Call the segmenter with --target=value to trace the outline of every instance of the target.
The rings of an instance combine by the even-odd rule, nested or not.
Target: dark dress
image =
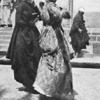
[[[16,23],[12,36],[10,44],[8,50],[7,54],[7,58],[11,59],[12,64],[12,68],[14,71],[14,76],[15,80],[21,83],[26,86],[32,86],[33,82],[34,82],[38,65],[39,60],[41,55],[42,50],[41,49],[39,46],[39,36],[40,36],[39,32],[34,23],[35,18],[37,17],[39,13],[37,8],[32,4],[28,3],[30,2],[23,1],[17,6],[16,11]]]
[[[76,16],[74,17],[72,26],[70,32],[71,42],[72,46],[76,53],[77,52],[78,53],[82,50],[80,49],[84,49],[87,47],[85,46],[89,44],[89,36],[86,29],[85,24],[85,20],[84,22],[83,16],[81,12],[78,12]],[[83,32],[79,32],[79,29],[83,30],[81,31]]]

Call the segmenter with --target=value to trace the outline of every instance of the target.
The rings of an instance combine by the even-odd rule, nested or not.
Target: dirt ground
[[[74,68],[72,69],[73,73],[73,79],[74,89],[77,95],[75,96],[75,100],[100,100],[100,78],[99,80],[100,76],[100,69],[96,69],[82,68]],[[39,100],[39,96],[38,94],[34,94],[23,91],[19,91],[19,88],[23,86],[22,85],[16,82],[13,78],[13,71],[11,70],[11,66],[9,65],[0,65],[0,100]]]

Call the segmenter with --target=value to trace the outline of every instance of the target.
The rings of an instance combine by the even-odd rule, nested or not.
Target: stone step
[[[0,31],[0,35],[12,35],[12,31]]]
[[[6,53],[8,49],[9,44],[11,39],[12,33],[12,29],[10,28],[0,28],[0,55],[2,55],[6,54]]]
[[[4,48],[0,48],[0,53],[1,55],[3,51],[4,53],[2,54],[6,54],[6,53],[8,49],[8,47],[2,47]]]
[[[5,47],[9,45],[9,43],[0,43],[1,48],[2,47]]]
[[[0,52],[5,51],[3,52],[7,52],[9,44],[10,43],[5,44],[7,43],[3,44],[5,43],[1,44],[0,42]]]
[[[0,30],[1,31],[7,30],[8,31],[13,30],[13,28],[9,27],[1,27]]]
[[[0,39],[2,39],[7,40],[5,39],[10,40],[11,39],[11,35],[0,35]]]
[[[4,56],[0,58],[0,64],[9,65],[11,64],[11,60],[8,59]]]
[[[2,43],[6,44],[9,44],[10,40],[11,39],[0,39],[0,44],[4,44]]]

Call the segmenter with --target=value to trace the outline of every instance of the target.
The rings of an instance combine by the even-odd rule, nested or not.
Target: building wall
[[[11,23],[10,18],[10,0],[1,0],[0,5],[0,24],[4,24],[7,25]]]

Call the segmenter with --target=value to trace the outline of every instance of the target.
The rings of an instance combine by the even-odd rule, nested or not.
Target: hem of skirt
[[[41,90],[41,87],[39,85],[35,84],[33,86],[35,90],[39,92],[39,93],[48,97],[53,97],[50,95],[46,94],[43,90],[42,88]]]

